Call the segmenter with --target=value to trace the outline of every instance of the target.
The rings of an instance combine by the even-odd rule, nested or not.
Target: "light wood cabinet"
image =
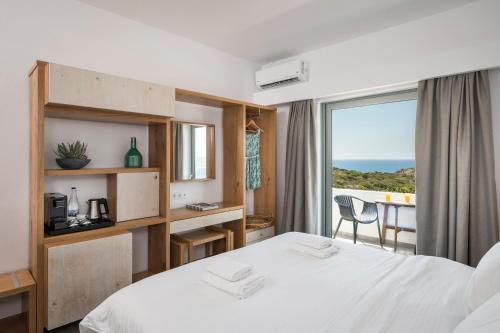
[[[47,263],[47,319],[46,326],[49,330],[81,319],[114,292],[132,283],[132,235],[129,231],[118,235],[66,244],[45,244]]]
[[[274,236],[275,234],[275,228],[276,227],[272,226],[271,227],[260,229],[251,230],[247,230],[246,237],[246,244],[249,245],[269,238]]]
[[[57,64],[50,63],[48,67],[48,94],[46,102],[50,104],[76,106],[97,109],[104,109],[164,116],[175,116],[175,88],[116,76]]]
[[[159,172],[145,172],[143,173],[120,173],[108,176],[108,198],[110,202],[110,210],[111,218],[118,222],[150,217],[159,215],[159,185],[160,181]]]

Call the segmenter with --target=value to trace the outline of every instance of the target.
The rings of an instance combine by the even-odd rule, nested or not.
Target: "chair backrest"
[[[336,195],[334,198],[335,202],[338,204],[340,213],[342,218],[346,220],[353,221],[354,219],[354,208],[353,203],[352,196],[346,195]]]

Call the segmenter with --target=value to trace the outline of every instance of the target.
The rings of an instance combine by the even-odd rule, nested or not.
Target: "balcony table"
[[[399,231],[407,231],[416,232],[416,228],[407,228],[409,227],[402,228],[398,227],[398,209],[401,207],[410,208],[414,208],[416,207],[415,203],[409,203],[402,201],[388,201],[376,200],[375,202],[384,206],[384,217],[382,227],[382,242],[385,243],[386,233],[386,228],[392,228],[392,226],[388,226],[387,219],[388,221],[388,213],[390,206],[394,207],[395,211],[394,240],[394,253],[397,249],[397,235]]]

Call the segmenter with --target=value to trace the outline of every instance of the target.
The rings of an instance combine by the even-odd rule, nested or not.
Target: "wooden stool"
[[[232,250],[234,247],[234,234],[231,230],[213,226],[211,226],[204,229],[186,233],[181,235],[171,234],[171,253],[172,267],[176,267],[184,264],[184,257],[186,249],[188,253],[188,261],[189,263],[194,261],[194,247],[202,245],[205,245],[206,257],[213,255]]]
[[[0,298],[22,294],[26,314],[22,314],[0,320],[0,332],[29,332],[31,333],[36,331],[36,284],[29,270],[22,270],[15,272],[0,274]]]

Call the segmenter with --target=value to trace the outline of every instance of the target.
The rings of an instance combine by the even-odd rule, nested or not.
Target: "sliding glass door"
[[[323,168],[322,197],[324,221],[323,234],[332,236],[332,228],[336,228],[341,215],[333,200],[335,195],[351,195],[367,201],[387,200],[405,200],[415,201],[415,159],[414,154],[415,140],[416,90],[408,91],[326,103],[322,104],[323,141],[322,158]],[[415,210],[403,210],[399,219],[401,224],[409,227],[415,224]],[[376,224],[359,227],[358,235],[368,238],[378,238]],[[352,233],[352,224],[348,221],[339,230],[348,238]]]

